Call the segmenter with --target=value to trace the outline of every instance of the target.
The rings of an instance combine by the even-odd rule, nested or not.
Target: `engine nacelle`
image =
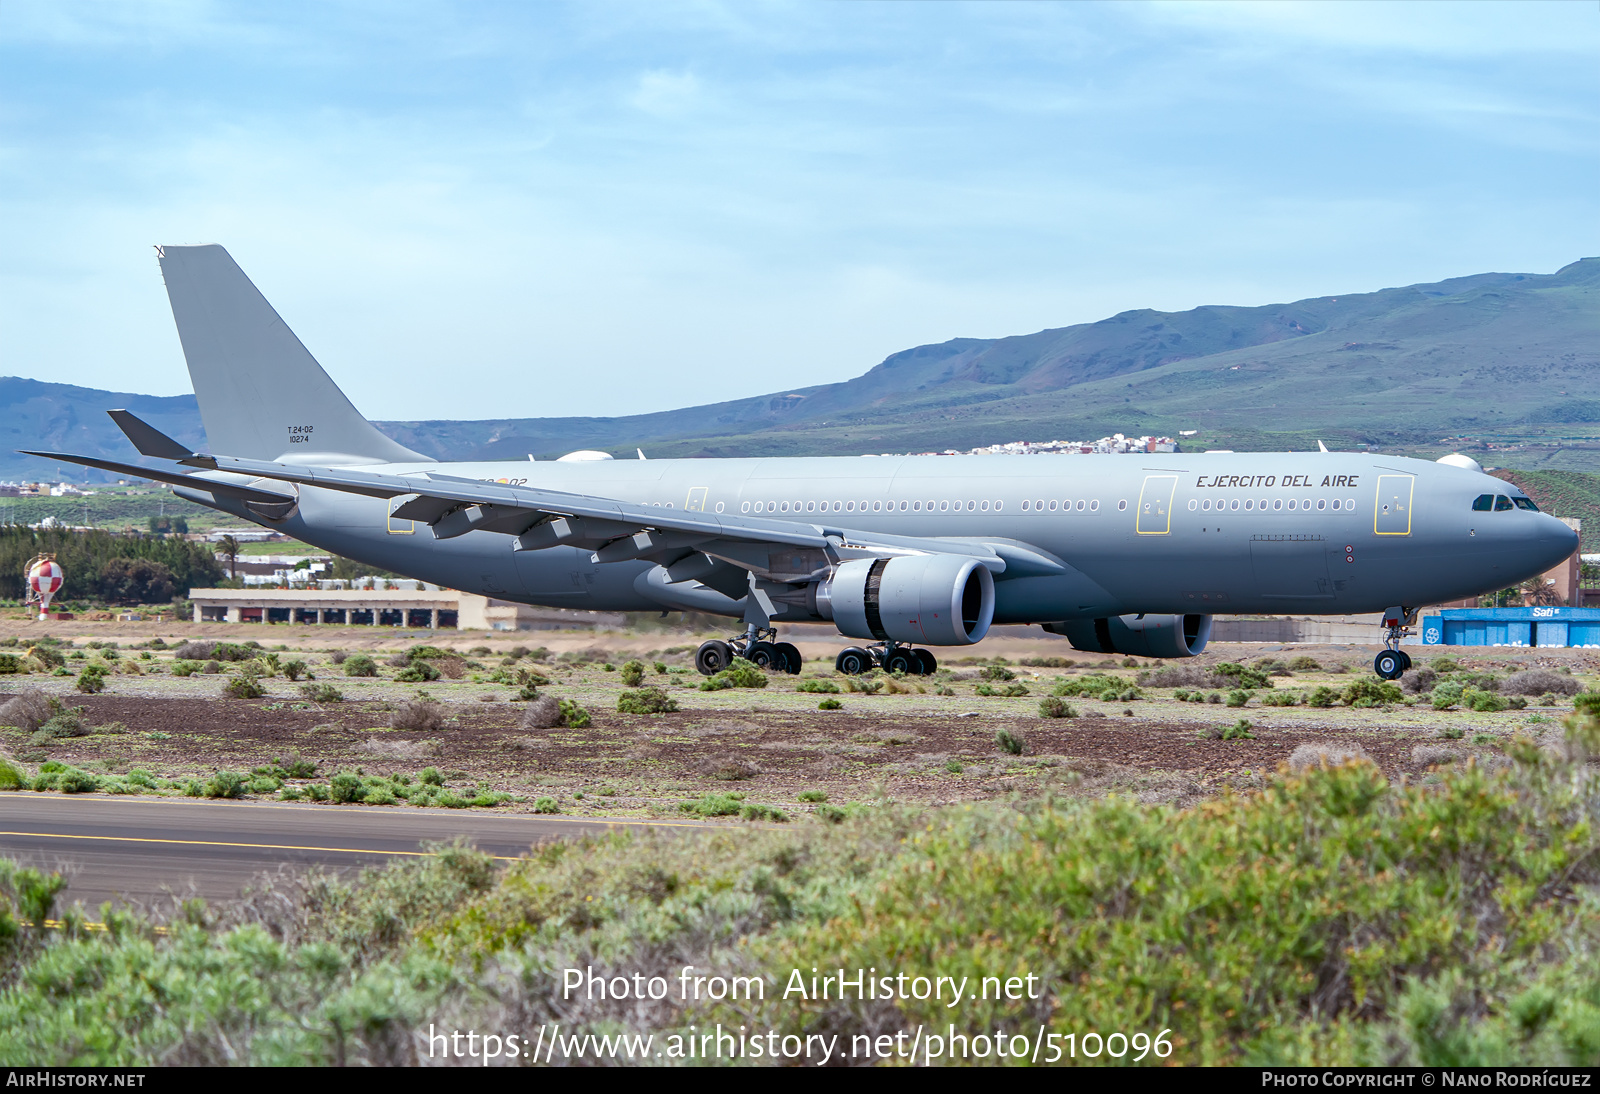
[[[833,622],[841,633],[850,637],[945,646],[973,644],[984,639],[993,618],[995,602],[993,579],[988,569],[976,560],[953,555],[926,555],[848,561],[839,566],[822,582],[812,587],[812,613]]]
[[[1067,637],[1073,648],[1084,652],[1118,653],[1156,658],[1174,658],[1195,656],[1202,652],[1210,639],[1212,624],[1212,615],[1137,615],[1068,621],[1046,624],[1044,629]]]

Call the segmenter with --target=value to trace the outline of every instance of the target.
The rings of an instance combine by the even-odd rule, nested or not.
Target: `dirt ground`
[[[0,676],[5,693],[36,687],[84,708],[91,734],[39,742],[15,727],[0,727],[0,746],[29,768],[49,758],[108,775],[141,768],[162,780],[248,769],[292,756],[314,761],[321,782],[342,769],[384,775],[438,767],[454,788],[486,787],[516,796],[499,809],[527,810],[538,797],[554,798],[563,814],[662,817],[702,793],[731,792],[790,811],[808,811],[800,793],[822,791],[833,804],[888,800],[943,803],[1037,794],[1128,792],[1144,800],[1184,804],[1232,786],[1252,786],[1303,746],[1360,747],[1393,777],[1427,777],[1431,765],[1472,754],[1489,763],[1518,731],[1540,736],[1556,729],[1571,703],[1493,713],[1434,711],[1428,702],[1370,709],[1261,706],[1259,695],[1243,709],[1176,701],[1171,689],[1145,689],[1141,699],[1112,702],[1073,698],[1076,718],[1042,719],[1038,703],[1057,681],[1095,670],[1134,681],[1140,671],[1172,663],[1077,654],[1061,640],[1006,633],[969,650],[944,651],[938,677],[906,679],[904,694],[853,694],[831,668],[839,637],[797,628],[791,637],[809,658],[802,677],[771,675],[765,688],[703,692],[689,659],[701,638],[667,633],[556,631],[493,635],[296,626],[0,622],[0,637],[17,636],[21,653],[43,633],[74,642],[65,662],[73,671],[94,660],[142,672],[112,671],[103,694],[80,695],[73,676]],[[268,695],[254,701],[223,698],[227,674],[173,676],[171,650],[131,650],[158,636],[168,645],[189,637],[255,642],[306,661],[319,682],[340,688],[344,702],[312,703],[283,675],[262,680]],[[1274,678],[1275,690],[1338,687],[1367,676],[1376,647],[1215,644],[1190,666],[1312,656],[1322,668]],[[1424,649],[1409,648],[1420,667],[1437,656],[1456,656],[1466,669],[1506,673],[1533,666],[1569,670],[1590,690],[1600,689],[1600,650]],[[594,718],[587,728],[524,729],[516,687],[486,679],[497,670],[535,669],[551,681],[540,691],[580,703]],[[398,682],[384,657],[421,642],[455,650],[461,677],[418,685]],[[619,666],[632,655],[652,665],[644,683],[663,687],[681,710],[652,716],[618,714]],[[447,722],[431,732],[393,728],[397,707],[421,691],[444,704]],[[1005,659],[1028,695],[1007,698],[978,695],[980,661]],[[347,678],[329,655],[336,649],[379,655],[380,679]],[[794,690],[800,679],[823,679],[843,689],[832,696]],[[1243,718],[1250,720],[1253,739],[1219,740],[1216,733]],[[1003,729],[1024,741],[1020,756],[1002,750],[996,738]],[[1071,658],[1071,667],[1026,667],[1023,658]],[[118,644],[114,659],[85,643]],[[504,667],[517,646],[536,651]],[[840,710],[819,711],[819,699],[840,700]]]

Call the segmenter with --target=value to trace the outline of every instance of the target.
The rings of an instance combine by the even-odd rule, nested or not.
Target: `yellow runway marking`
[[[84,794],[71,797],[44,795],[27,798],[31,802],[59,801],[77,805],[96,803],[162,806],[160,805],[239,809],[250,808],[277,810],[289,812],[331,812],[349,815],[351,809],[368,811],[372,814],[422,818],[462,816],[505,823],[534,818],[540,823],[623,826],[710,828],[724,827],[716,824],[637,818],[606,818],[517,813],[464,813],[424,807],[409,808],[399,807],[319,805],[301,802],[255,802],[179,799],[131,795],[103,796]]]
[[[22,832],[0,831],[0,837],[9,836],[60,839],[91,840],[186,846],[207,846],[275,850],[315,851],[342,853],[423,857],[430,857],[433,853],[420,851],[402,851],[338,847],[262,844],[234,842],[163,839],[155,838],[51,833],[45,832]],[[496,856],[490,857],[503,861],[518,861],[518,856]]]

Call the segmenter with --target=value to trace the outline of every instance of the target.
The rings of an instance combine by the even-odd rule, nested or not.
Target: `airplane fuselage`
[[[995,577],[995,623],[1031,623],[1138,613],[1348,613],[1442,602],[1512,585],[1552,567],[1573,550],[1574,533],[1554,517],[1524,508],[1474,510],[1480,496],[1521,495],[1506,482],[1466,468],[1397,457],[1321,453],[862,457],[391,464],[362,469],[405,476],[430,472],[707,513],[772,517],[823,529],[1016,545]],[[427,525],[390,516],[401,502],[301,486],[297,509],[283,521],[257,521],[331,552],[443,585],[532,605],[643,612],[668,608],[732,612],[732,601],[711,591],[651,582],[652,562],[595,562],[592,550],[562,546],[515,552],[508,537],[483,530],[437,541]],[[247,519],[259,518],[234,502],[226,507]]]

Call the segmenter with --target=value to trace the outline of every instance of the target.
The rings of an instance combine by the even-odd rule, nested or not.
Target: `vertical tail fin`
[[[157,248],[172,309],[211,450],[241,457],[296,463],[364,464],[378,462],[426,462],[428,458],[410,450],[378,431],[361,415],[227,253],[220,245]]]

